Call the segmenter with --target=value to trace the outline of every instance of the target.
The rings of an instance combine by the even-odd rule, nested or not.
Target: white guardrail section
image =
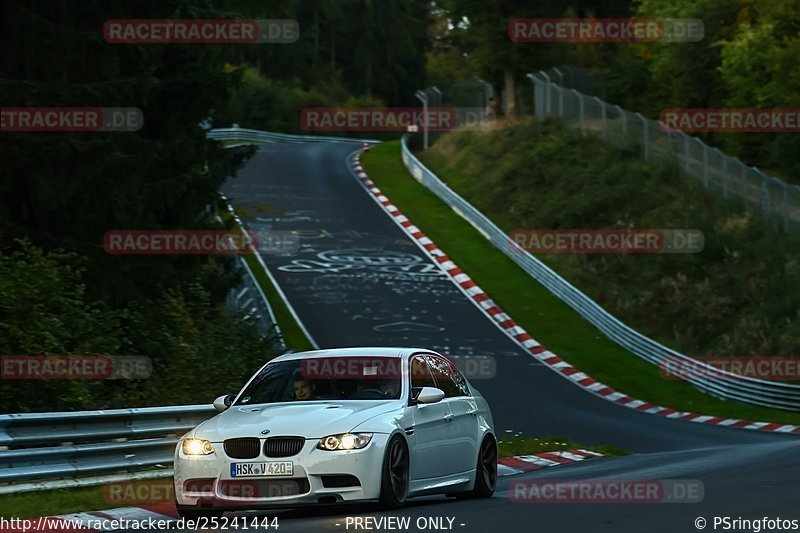
[[[216,140],[225,141],[268,142],[304,143],[309,142],[346,142],[353,143],[364,142],[372,144],[379,143],[379,140],[341,137],[297,135],[276,133],[257,130],[238,128],[219,128],[208,131],[208,137]]]
[[[680,376],[701,390],[715,396],[761,406],[800,412],[800,385],[783,382],[773,382],[742,376],[718,369],[670,349],[634,330],[613,316],[535,257],[520,247],[484,215],[446,185],[414,156],[408,146],[409,133],[402,140],[402,158],[411,175],[434,193],[474,227],[497,248],[556,296],[566,303],[609,338],[638,356],[656,365],[664,365],[665,369],[674,368],[680,371]]]
[[[212,405],[179,406],[91,411],[0,415],[0,472],[0,494],[76,486],[96,485],[115,480],[132,479],[172,475],[173,454],[178,438],[216,413]]]

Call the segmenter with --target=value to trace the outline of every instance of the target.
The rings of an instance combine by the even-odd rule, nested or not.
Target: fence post
[[[703,146],[703,179],[705,188],[708,189],[710,185],[709,180],[709,175],[708,154],[709,146],[698,139],[694,138]]]
[[[741,171],[740,184],[741,194],[743,198],[747,199],[747,166],[740,161],[736,160],[740,163]]]
[[[563,87],[554,84],[553,87],[558,89],[559,99],[559,116],[563,121],[564,115],[564,93],[565,91]]]
[[[606,105],[599,97],[594,97],[595,101],[600,105],[601,111],[602,124],[603,132],[603,139],[607,141],[608,139],[608,131],[607,114]]]
[[[729,176],[728,173],[728,156],[723,154],[719,150],[715,150],[721,155],[723,162],[723,197],[726,198],[728,197]]]
[[[580,128],[582,136],[586,136],[585,122],[584,101],[583,96],[576,90],[572,89],[572,91],[575,95],[578,100],[579,108],[579,118]]]
[[[627,145],[628,124],[627,115],[628,115],[627,111],[623,110],[620,106],[616,105],[616,108],[620,114],[622,118],[623,130],[623,136],[625,137],[626,143]]]
[[[558,84],[563,87],[564,85],[564,77],[562,72],[557,68],[553,68],[552,70],[559,75],[559,82]]]
[[[789,234],[789,218],[788,195],[788,185],[782,182],[781,181],[783,190],[783,221],[784,229],[785,233]]]
[[[687,175],[690,173],[690,152],[689,147],[690,137],[684,133],[680,133],[683,137],[684,145],[684,169]]]
[[[546,92],[546,116],[551,116],[552,112],[551,101],[551,85],[552,83],[550,78],[545,71],[541,71],[542,76],[547,80],[545,85],[547,89]]]
[[[769,191],[766,180],[762,180],[761,187],[761,206],[762,214],[768,221],[768,215],[771,205],[771,201]]]
[[[641,120],[643,127],[643,136],[642,140],[643,152],[643,157],[646,161],[650,161],[649,138],[649,133],[648,128],[647,119],[639,113],[634,114]]]

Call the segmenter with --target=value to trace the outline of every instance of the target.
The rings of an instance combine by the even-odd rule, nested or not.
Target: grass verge
[[[257,282],[265,294],[274,314],[288,349],[299,351],[314,350],[313,346],[291,313],[257,258],[252,253],[243,256],[248,265],[254,273]]]
[[[290,311],[286,303],[265,271],[257,257],[253,254],[243,254],[243,258],[253,273],[258,283],[265,295],[274,314],[287,348],[296,351],[314,350],[314,347]],[[224,221],[239,229],[242,227],[225,211],[220,215]]]
[[[533,438],[531,437],[517,436],[512,438],[502,439],[498,439],[498,453],[500,458],[527,455],[557,451],[563,451],[580,449],[598,452],[606,456],[621,456],[628,455],[630,453],[609,445],[595,446],[590,447],[579,444],[564,437]]]
[[[17,493],[0,496],[0,517],[7,518],[33,518],[66,514],[77,512],[107,509],[113,506],[106,503],[103,486],[62,489],[31,492]]]
[[[624,393],[645,401],[682,410],[723,417],[796,424],[800,422],[797,414],[716,399],[697,390],[686,382],[662,380],[657,367],[637,357],[604,336],[595,328],[516,265],[436,196],[411,177],[402,162],[399,140],[378,145],[362,156],[362,164],[372,180],[413,223],[439,246],[520,325],[546,347],[582,371]]]

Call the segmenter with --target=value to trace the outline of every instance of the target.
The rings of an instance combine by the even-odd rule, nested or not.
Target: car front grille
[[[221,480],[219,483],[219,490],[221,494],[228,497],[249,498],[272,498],[304,494],[310,492],[310,486],[307,478],[292,478],[288,479],[269,479],[247,480]]]
[[[305,442],[304,437],[272,437],[265,440],[264,445],[264,455],[267,457],[289,457],[295,455],[300,452]]]
[[[224,441],[224,449],[227,456],[236,459],[251,459],[259,456],[260,440],[257,438],[236,438],[234,439],[228,439]]]

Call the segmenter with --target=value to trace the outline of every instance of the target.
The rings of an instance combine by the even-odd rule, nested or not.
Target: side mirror
[[[235,395],[223,395],[214,400],[213,405],[216,410],[222,412],[229,408],[235,398]]]
[[[436,403],[440,401],[445,397],[445,393],[441,389],[433,387],[422,387],[415,399],[416,403],[423,404],[429,404]]]

